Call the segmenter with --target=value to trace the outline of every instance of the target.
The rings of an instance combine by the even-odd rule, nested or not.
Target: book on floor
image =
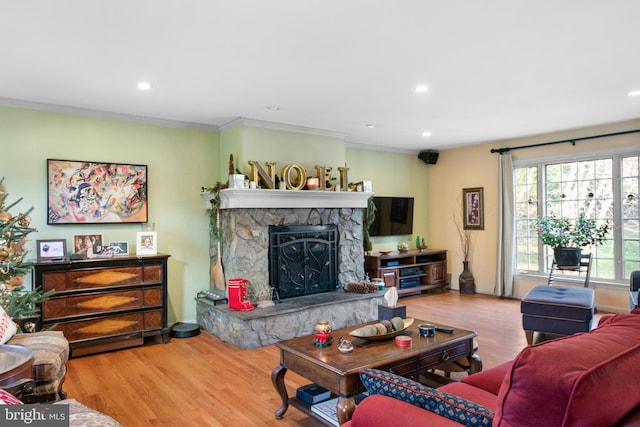
[[[318,403],[323,401],[329,399],[331,395],[330,391],[316,384],[310,384],[298,388],[296,393],[296,397],[301,400],[310,405]]]

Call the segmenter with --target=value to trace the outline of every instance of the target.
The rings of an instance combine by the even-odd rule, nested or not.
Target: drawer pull
[[[443,351],[442,355],[442,359],[446,361],[450,359],[450,355],[446,349],[445,351]]]

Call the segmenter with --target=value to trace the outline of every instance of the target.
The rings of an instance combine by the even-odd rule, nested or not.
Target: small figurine
[[[339,339],[339,343],[338,350],[343,353],[347,353],[352,352],[354,348],[352,344],[349,340],[343,339],[341,336]]]

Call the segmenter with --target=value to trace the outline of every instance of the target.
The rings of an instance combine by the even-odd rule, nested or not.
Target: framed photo
[[[157,254],[157,232],[138,232],[136,242],[136,255],[153,255]]]
[[[124,256],[129,255],[129,243],[126,241],[116,241],[114,242],[109,242],[108,245],[109,250],[113,252],[113,256]]]
[[[48,261],[59,261],[65,259],[67,255],[66,246],[66,239],[51,239],[47,240],[36,240],[37,252],[37,262]]]
[[[463,189],[463,228],[471,230],[484,230],[484,214],[483,191],[483,187],[479,187],[477,188],[469,188]]]
[[[103,245],[103,234],[83,234],[81,235],[73,235],[72,238],[73,245],[72,258],[77,259],[105,257],[109,256]]]
[[[147,166],[129,164],[47,159],[47,224],[54,225],[60,224],[131,223],[146,223],[148,218],[147,181]]]

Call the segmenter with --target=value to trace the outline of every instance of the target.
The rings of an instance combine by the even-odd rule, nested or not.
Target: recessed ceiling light
[[[276,106],[267,106],[266,108],[271,111],[279,111],[280,109],[280,107]]]
[[[423,93],[428,91],[428,86],[423,84],[415,87],[415,91],[418,93]]]
[[[422,132],[422,136],[425,137],[429,137],[431,136],[431,132],[427,131],[423,131],[425,132]]]
[[[375,128],[375,124],[365,124],[365,127],[370,128],[368,129],[372,129]]]
[[[137,84],[137,88],[140,90],[150,90],[152,89],[152,85],[150,83],[146,82],[140,82]]]
[[[634,90],[630,91],[627,95],[630,97],[640,96],[640,90]]]

